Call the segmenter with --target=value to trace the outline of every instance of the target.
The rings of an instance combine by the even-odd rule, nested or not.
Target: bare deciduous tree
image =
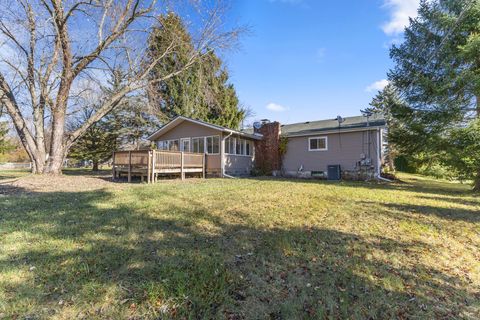
[[[161,12],[172,9],[172,5],[177,5],[182,1],[170,1],[168,5],[151,0],[4,0],[0,5],[0,93],[0,106],[8,113],[33,164],[33,172],[38,173],[60,174],[64,158],[72,144],[87,131],[90,126],[102,118],[131,93],[143,90],[150,84],[164,81],[186,70],[211,49],[225,48],[235,43],[240,29],[224,30],[223,21],[225,5],[216,0],[211,7],[205,7],[201,1],[182,2],[183,8],[189,15],[198,14],[191,22],[196,31],[195,45],[187,62],[174,71],[155,79],[147,79],[152,68],[166,56],[174,53],[177,44],[175,38],[154,61],[145,59],[149,29],[156,21],[155,17]],[[66,131],[65,126],[69,118],[83,107],[76,103],[85,90],[95,90],[106,81],[106,74],[119,67],[127,74],[126,79],[119,89],[107,97],[102,97],[101,106],[83,124],[73,131]]]

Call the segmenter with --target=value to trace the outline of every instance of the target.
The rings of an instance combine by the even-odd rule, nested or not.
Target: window
[[[168,142],[166,141],[158,141],[157,144],[157,148],[160,150],[168,150]]]
[[[169,140],[168,143],[168,150],[173,151],[179,151],[179,140]]]
[[[195,153],[205,153],[204,137],[200,137],[202,138],[192,138],[192,151]]]
[[[246,140],[245,149],[245,155],[251,155],[251,142],[248,140]]]
[[[328,150],[327,139],[327,137],[313,137],[308,139],[309,147],[309,151],[324,151]]]
[[[211,137],[206,137],[206,141],[207,151],[208,154],[218,154],[219,152],[220,139],[219,136],[209,136]]]
[[[181,139],[181,151],[188,152],[190,152],[191,148],[190,147],[190,138],[185,138]]]
[[[179,149],[179,140],[166,140],[164,141],[159,141],[157,142],[157,146],[159,150],[163,150],[178,151]]]
[[[240,155],[245,155],[245,141],[244,139],[240,139]]]
[[[249,140],[237,138],[230,137],[225,140],[225,153],[232,155],[239,155],[252,156],[253,154],[253,142]]]
[[[230,138],[230,153],[232,154],[236,154],[236,143],[235,138]]]
[[[230,150],[230,142],[231,144],[230,140],[231,138],[229,137],[225,139],[225,152],[226,154],[230,154],[231,153]]]
[[[236,152],[234,152],[238,155],[242,155],[241,154],[240,139],[238,138],[234,139],[236,140]]]

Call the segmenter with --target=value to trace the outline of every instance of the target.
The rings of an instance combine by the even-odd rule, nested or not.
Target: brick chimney
[[[256,168],[263,174],[271,175],[275,171],[279,171],[281,168],[281,158],[279,150],[280,136],[281,131],[279,122],[270,122],[267,120],[262,120],[262,126],[258,129],[254,129],[255,133],[263,134],[263,139],[255,143],[255,158]]]

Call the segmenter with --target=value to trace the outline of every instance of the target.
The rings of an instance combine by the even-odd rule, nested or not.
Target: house
[[[173,150],[206,154],[206,170],[209,175],[227,176],[232,175],[248,175],[254,167],[265,173],[297,177],[328,177],[329,170],[338,169],[344,174],[356,175],[363,172],[363,176],[375,177],[380,175],[383,155],[383,135],[386,124],[382,115],[373,115],[368,117],[360,116],[281,125],[277,122],[263,121],[255,124],[253,129],[240,131],[181,116],[177,117],[162,127],[148,138],[155,143],[159,150]],[[334,175],[330,172],[330,178]]]
[[[367,117],[361,116],[306,122],[282,125],[277,122],[263,122],[256,131],[263,134],[263,151],[262,156],[268,158],[257,157],[257,165],[271,170],[274,174],[279,173],[285,176],[304,177],[327,176],[329,166],[339,166],[343,174],[371,178],[380,175],[383,156],[383,137],[386,125],[384,117],[378,114]],[[269,146],[273,146],[283,140],[285,152],[280,155],[273,150],[269,150]]]
[[[253,170],[255,155],[255,142],[263,139],[260,134],[239,131],[182,116],[178,116],[147,138],[151,141],[154,142],[158,150],[165,150],[180,151],[198,153],[205,153],[206,161],[206,171],[207,175],[225,176],[230,175],[248,175]]]

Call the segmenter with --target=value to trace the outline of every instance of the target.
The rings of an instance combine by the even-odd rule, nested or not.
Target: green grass
[[[1,171],[0,169],[0,183],[1,183],[6,180],[9,180],[24,176],[25,176],[31,173],[30,172],[26,170],[7,170]]]
[[[480,318],[480,198],[469,192],[467,186],[404,174],[402,183],[389,184],[263,179],[222,180],[218,179],[161,182],[155,185],[113,183],[102,189],[78,192],[54,191],[0,196],[0,318],[59,319],[162,319],[166,318],[193,319],[384,319],[453,318],[476,319]],[[67,178],[73,182],[82,177],[78,173]]]

